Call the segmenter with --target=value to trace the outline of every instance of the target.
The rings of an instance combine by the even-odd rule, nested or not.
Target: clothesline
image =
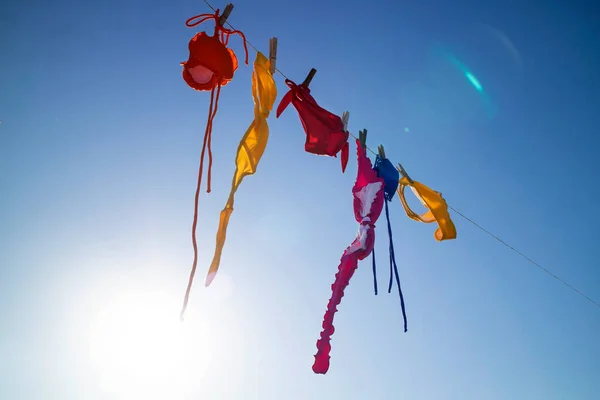
[[[448,208],[461,217],[472,224],[476,227],[508,248],[526,260],[531,264],[550,276],[562,283],[574,292],[600,308],[600,302],[593,299],[580,290],[575,287],[553,273],[520,251],[477,223],[454,208],[448,205]],[[258,53],[262,53],[249,41],[247,39],[246,42],[252,49]],[[277,72],[286,79],[290,79],[280,70],[276,66],[275,71]],[[216,12],[216,10],[207,0],[203,0],[209,8]],[[367,150],[374,155],[377,156],[378,154],[367,146],[366,147]],[[227,21],[224,23],[229,26],[232,30],[236,29]],[[349,135],[358,140],[358,138],[349,131]]]

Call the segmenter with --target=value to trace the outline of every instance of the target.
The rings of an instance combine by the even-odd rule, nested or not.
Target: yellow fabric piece
[[[406,177],[402,177],[399,182],[397,192],[408,217],[414,220],[426,223],[437,222],[438,226],[434,234],[436,240],[440,241],[457,238],[457,234],[455,226],[449,215],[448,206],[446,202],[440,193],[431,189],[423,184],[416,181],[410,182]],[[420,216],[410,209],[405,198],[404,191],[406,186],[409,186],[420,201],[428,210],[422,214]]]
[[[255,59],[252,77],[252,93],[254,101],[254,119],[245,133],[239,144],[236,157],[236,169],[233,177],[230,194],[224,209],[220,213],[219,225],[216,237],[216,246],[214,256],[205,281],[205,286],[209,286],[218,271],[223,247],[226,239],[226,233],[230,217],[233,211],[234,196],[244,177],[255,173],[258,164],[265,150],[269,134],[267,119],[273,107],[277,94],[275,82],[270,71],[270,61],[260,51]]]

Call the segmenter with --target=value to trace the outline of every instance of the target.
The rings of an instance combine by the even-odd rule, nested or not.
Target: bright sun
[[[177,300],[164,293],[139,291],[122,296],[116,299],[98,314],[91,327],[90,340],[91,360],[100,374],[104,389],[125,399],[142,398],[148,399],[182,398],[196,389],[213,356],[210,351],[210,335],[205,324],[199,324],[188,316],[183,324],[178,319],[179,304]]]

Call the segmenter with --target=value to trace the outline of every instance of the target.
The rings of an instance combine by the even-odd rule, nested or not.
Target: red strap
[[[211,143],[212,133],[212,125],[218,109],[218,103],[221,87],[218,83],[215,97],[215,89],[211,90],[211,96],[209,108],[209,113],[203,142],[197,179],[197,184],[194,201],[194,213],[192,227],[192,240],[194,256],[191,270],[184,298],[182,309],[180,315],[180,319],[182,320],[187,307],[192,286],[197,266],[198,256],[198,248],[197,244],[196,231],[198,219],[198,212],[199,198],[203,173],[204,159],[207,148],[208,150],[209,161],[207,179],[207,193],[210,193],[211,189],[212,157]]]
[[[287,107],[288,107],[292,100],[294,95],[296,95],[298,91],[298,85],[292,81],[286,78],[285,83],[290,89],[284,96],[277,107],[276,116],[277,119]]]
[[[186,21],[186,26],[191,27],[193,27],[200,24],[209,19],[216,19],[215,14],[201,14],[190,18]],[[218,15],[219,10],[215,11]],[[196,20],[198,21],[193,21]]]
[[[346,140],[346,142],[342,148],[341,153],[341,160],[342,172],[344,173],[348,162],[349,156],[349,144]]]
[[[277,108],[276,114],[276,118],[278,118],[291,102],[293,96],[292,89],[285,94]]]

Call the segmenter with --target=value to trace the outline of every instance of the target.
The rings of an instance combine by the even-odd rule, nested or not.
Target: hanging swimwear
[[[348,142],[349,134],[345,129],[342,119],[338,116],[320,107],[311,95],[308,85],[303,83],[299,85],[286,78],[285,83],[291,89],[284,96],[277,108],[276,117],[278,118],[290,103],[295,107],[299,115],[301,122],[306,134],[305,151],[313,154],[337,157],[337,153],[341,151],[341,160],[342,172],[344,172],[348,161],[349,153],[349,146]]]
[[[239,144],[236,157],[236,169],[234,174],[230,193],[225,207],[220,214],[218,231],[217,232],[215,253],[206,278],[205,285],[210,285],[218,270],[222,251],[226,238],[226,233],[230,217],[233,211],[234,201],[234,196],[244,177],[255,173],[259,162],[265,150],[269,135],[269,130],[267,119],[273,107],[277,94],[275,82],[270,71],[271,63],[264,55],[259,52],[256,57],[252,79],[252,93],[254,101],[254,119],[245,133]]]
[[[384,189],[385,211],[386,216],[389,240],[389,247],[390,275],[388,289],[388,293],[391,293],[394,276],[398,288],[404,324],[404,332],[407,332],[407,322],[404,299],[401,287],[398,270],[395,259],[395,254],[389,213],[388,204],[392,199],[397,189],[399,182],[399,172],[388,159],[382,157],[378,154],[376,157],[374,169],[379,177],[384,181]],[[377,296],[377,280],[376,273],[375,250],[372,255],[373,261],[374,289]]]
[[[333,319],[348,284],[358,266],[358,261],[367,258],[373,249],[375,238],[375,224],[382,211],[384,202],[383,188],[384,184],[372,167],[371,162],[367,156],[365,147],[357,140],[358,169],[356,182],[352,190],[355,219],[360,224],[357,237],[344,252],[341,258],[332,288],[332,294],[327,306],[322,325],[323,329],[316,344],[317,351],[312,369],[315,373],[324,374],[328,371],[331,347],[330,340],[334,332]]]
[[[213,36],[209,36],[204,32],[197,33],[189,42],[189,59],[181,64],[183,68],[183,78],[190,88],[200,91],[210,91],[211,95],[207,121],[201,153],[194,207],[194,217],[192,225],[192,240],[194,251],[194,259],[185,295],[181,315],[182,319],[186,308],[197,264],[198,252],[196,238],[196,232],[198,213],[198,202],[201,186],[205,151],[208,147],[209,163],[207,177],[207,193],[211,192],[211,176],[212,162],[211,139],[213,121],[216,115],[221,87],[231,81],[238,66],[237,58],[232,50],[227,48],[230,35],[237,34],[242,36],[246,58],[244,63],[248,64],[248,56],[245,37],[241,31],[227,29],[220,24],[220,14],[218,8],[214,14],[205,14],[194,16],[186,21],[187,27],[194,27],[209,19],[214,19],[215,25]]]
[[[431,223],[435,222],[439,225],[434,234],[435,240],[440,241],[457,238],[457,232],[454,224],[450,217],[447,203],[439,192],[433,190],[423,184],[416,181],[411,181],[406,177],[402,177],[399,182],[399,186],[397,192],[408,217],[416,221],[427,223]],[[411,210],[405,198],[404,191],[406,186],[409,186],[422,205],[427,208],[427,211],[420,215]]]

